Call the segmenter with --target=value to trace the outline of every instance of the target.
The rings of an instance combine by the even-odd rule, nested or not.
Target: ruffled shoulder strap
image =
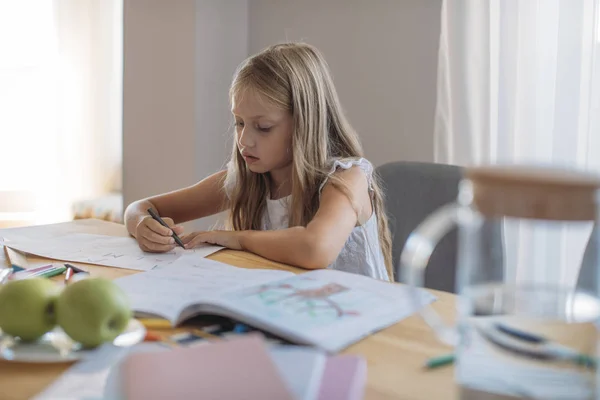
[[[367,159],[363,158],[341,158],[332,160],[331,167],[326,179],[322,182],[319,188],[319,194],[326,184],[328,180],[328,178],[332,175],[339,169],[347,170],[353,167],[358,166],[364,173],[367,179],[369,191],[373,191],[373,166]]]

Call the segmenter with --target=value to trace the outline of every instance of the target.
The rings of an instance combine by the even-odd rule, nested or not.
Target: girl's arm
[[[139,236],[143,235],[147,239],[145,251],[167,251],[174,247],[170,230],[164,227],[152,219],[147,212],[147,208],[153,208],[170,226],[215,214],[223,210],[227,199],[223,187],[223,182],[227,172],[223,170],[210,176],[192,186],[163,194],[136,201],[127,206],[124,217],[127,229],[130,234],[138,239],[142,248],[142,241]],[[179,235],[183,230],[178,227],[172,227]]]
[[[341,178],[347,185],[354,202],[358,210],[358,215],[347,196],[331,184],[327,184],[324,188],[321,195],[320,207],[311,222],[305,227],[294,227],[286,229],[270,231],[241,231],[237,232],[223,231],[202,232],[184,239],[187,243],[186,247],[193,247],[199,243],[203,242],[216,244],[231,248],[245,250],[255,253],[268,259],[309,269],[316,269],[325,268],[335,260],[345,244],[350,234],[359,220],[364,221],[369,218],[372,212],[372,207],[368,189],[367,179],[358,166],[353,168],[337,172],[337,176]]]

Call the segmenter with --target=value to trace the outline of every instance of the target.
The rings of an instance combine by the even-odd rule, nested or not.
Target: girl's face
[[[276,172],[290,166],[292,159],[292,151],[291,146],[292,142],[293,124],[292,115],[287,111],[273,106],[253,90],[245,90],[242,96],[232,99],[232,110],[235,120],[236,138],[239,151],[244,158],[248,167],[252,172],[259,173]]]

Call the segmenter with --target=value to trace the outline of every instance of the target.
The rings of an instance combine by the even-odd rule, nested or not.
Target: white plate
[[[61,328],[58,327],[47,333],[35,343],[24,343],[5,335],[0,337],[0,359],[10,361],[32,363],[56,363],[77,361],[86,357],[94,353],[95,349],[83,349],[81,345],[71,340],[64,332]],[[137,319],[131,319],[126,329],[123,333],[113,340],[114,346],[124,347],[131,346],[143,341],[146,331],[143,325]]]

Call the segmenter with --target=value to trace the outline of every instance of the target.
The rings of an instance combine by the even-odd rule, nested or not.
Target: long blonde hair
[[[356,158],[364,156],[358,136],[345,117],[327,65],[321,53],[310,45],[299,43],[286,43],[272,46],[244,61],[237,69],[230,90],[230,99],[236,98],[250,87],[274,105],[292,113],[294,126],[292,141],[292,192],[289,217],[289,226],[306,226],[318,210],[321,184],[327,179],[332,158]],[[256,174],[249,170],[237,147],[237,140],[234,140],[228,177],[236,176],[229,194],[229,224],[233,230],[261,230],[262,216],[265,211],[269,185],[268,174]],[[374,176],[373,183],[373,206],[378,222],[378,234],[389,278],[393,279],[393,269],[391,259],[391,240],[379,185]],[[354,205],[352,195],[345,182],[333,174],[328,181],[345,194]]]

